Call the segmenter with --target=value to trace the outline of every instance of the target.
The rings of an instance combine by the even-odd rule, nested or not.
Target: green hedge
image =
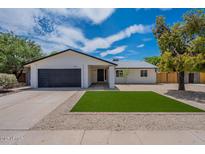
[[[16,86],[18,82],[15,76],[16,75],[10,74],[0,73],[0,88],[11,88],[15,86],[15,84]]]

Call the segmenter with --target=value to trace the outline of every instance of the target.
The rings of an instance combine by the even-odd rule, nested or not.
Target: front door
[[[104,69],[98,69],[97,72],[97,80],[100,81],[104,81]]]
[[[194,73],[189,73],[189,83],[194,83]]]

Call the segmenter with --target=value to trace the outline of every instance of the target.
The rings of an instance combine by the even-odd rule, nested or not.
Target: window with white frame
[[[116,70],[116,77],[123,77],[123,70]]]
[[[147,70],[141,70],[140,72],[140,76],[143,77],[147,77],[148,75]]]

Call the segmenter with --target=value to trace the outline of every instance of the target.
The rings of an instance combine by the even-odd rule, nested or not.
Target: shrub
[[[3,88],[12,88],[13,87],[18,83],[16,78],[15,75],[11,74],[0,73],[0,87]]]

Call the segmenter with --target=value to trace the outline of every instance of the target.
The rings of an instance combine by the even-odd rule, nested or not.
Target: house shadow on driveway
[[[165,93],[166,95],[171,96],[177,99],[181,99],[193,101],[203,104],[205,104],[205,92],[197,91],[187,91],[171,90],[167,90],[169,91]]]
[[[83,91],[86,90],[82,88],[78,88],[70,87],[72,88],[64,87],[66,88],[62,87],[64,88],[37,88],[31,89],[29,90],[36,91]]]
[[[89,88],[85,89],[88,91],[119,91],[120,89],[116,86],[113,88],[109,88],[108,84],[102,83],[95,83],[91,84]]]

